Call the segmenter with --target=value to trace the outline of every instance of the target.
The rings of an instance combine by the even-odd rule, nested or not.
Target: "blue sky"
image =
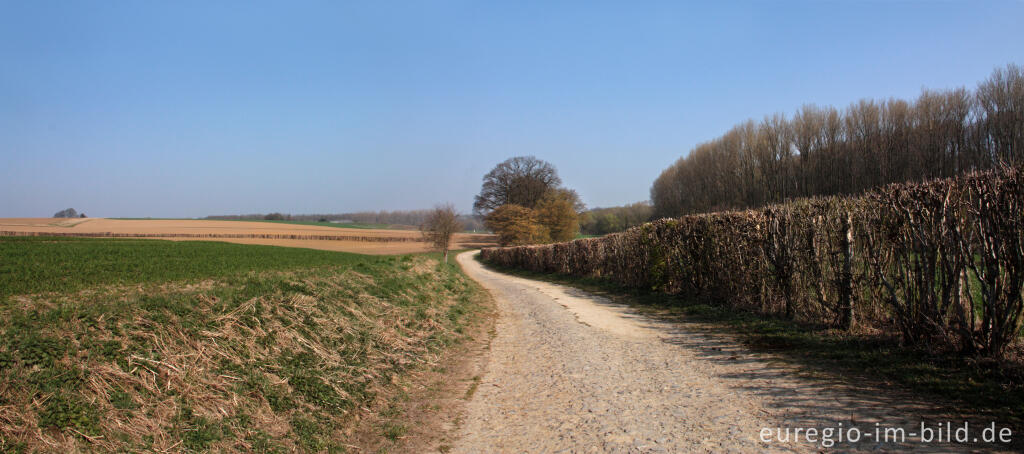
[[[506,157],[531,154],[555,164],[567,186],[577,189],[588,206],[610,206],[647,199],[653,178],[696,144],[714,138],[738,122],[777,112],[791,113],[805,103],[843,107],[860,98],[916,97],[922,88],[973,87],[999,65],[1024,62],[1024,2],[531,2],[119,2],[0,1],[0,217],[45,216],[71,206],[92,216],[182,217],[274,211],[301,213],[423,208],[447,201],[468,212],[483,174]]]

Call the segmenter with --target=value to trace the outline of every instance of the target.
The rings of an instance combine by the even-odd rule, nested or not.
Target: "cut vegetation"
[[[0,238],[0,331],[0,452],[100,450],[105,451],[165,451],[346,452],[359,418],[369,408],[380,408],[407,371],[436,361],[447,347],[463,339],[486,295],[454,265],[444,266],[432,255],[379,257],[311,250],[204,242],[170,242],[143,240]],[[400,422],[384,436],[401,437]]]

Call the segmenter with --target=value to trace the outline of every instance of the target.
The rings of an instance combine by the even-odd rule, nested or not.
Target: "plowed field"
[[[400,254],[430,251],[430,245],[423,241],[419,232],[403,230],[350,229],[310,225],[258,222],[195,220],[165,220],[159,219],[131,220],[96,218],[71,219],[34,218],[0,218],[0,235],[45,235],[87,237],[117,237],[180,240],[205,240],[249,244],[273,245],[372,254]],[[494,236],[482,234],[455,234],[453,249],[475,248],[494,244]]]

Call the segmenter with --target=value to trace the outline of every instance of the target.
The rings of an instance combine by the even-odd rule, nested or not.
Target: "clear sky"
[[[468,212],[483,174],[507,157],[531,154],[555,164],[567,186],[578,190],[587,206],[610,206],[647,199],[655,176],[698,143],[712,139],[740,121],[777,112],[791,113],[805,103],[843,107],[860,98],[916,97],[922,88],[973,87],[999,65],[1024,62],[1024,2],[649,2],[541,1],[289,2],[1,1],[0,6],[0,217],[47,216],[71,206],[92,216],[182,217],[276,211],[296,213],[425,208],[446,200]]]

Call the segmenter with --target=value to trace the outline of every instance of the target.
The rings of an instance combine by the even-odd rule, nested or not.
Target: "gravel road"
[[[761,428],[856,428],[871,435],[877,422],[886,427],[905,427],[908,433],[932,416],[934,405],[894,394],[886,395],[845,384],[797,378],[792,367],[748,351],[725,336],[717,336],[695,328],[648,319],[603,298],[576,289],[497,273],[483,267],[469,252],[456,257],[467,273],[493,294],[500,312],[485,374],[468,405],[454,453],[513,452],[818,452],[823,443],[761,442]],[[879,443],[865,434],[858,443],[836,443],[833,450],[886,450],[912,448],[941,451],[968,447],[934,443]]]

